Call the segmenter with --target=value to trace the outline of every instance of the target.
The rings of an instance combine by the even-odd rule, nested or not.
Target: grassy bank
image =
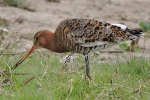
[[[17,69],[12,72],[17,74],[11,74],[9,77],[12,82],[12,85],[2,88],[1,86],[0,95],[0,100],[62,100],[106,100],[110,99],[117,100],[115,99],[126,100],[146,100],[150,99],[150,72],[149,74],[150,68],[150,62],[149,64],[150,59],[147,59],[143,57],[139,58],[132,56],[129,58],[124,57],[124,61],[121,61],[119,58],[113,62],[103,63],[99,63],[100,61],[96,55],[90,55],[90,63],[92,68],[91,72],[91,76],[94,77],[92,81],[85,80],[84,75],[84,70],[80,67],[84,65],[83,57],[79,54],[71,65],[73,66],[73,72],[68,71],[64,68],[64,64],[60,63],[60,60],[63,56],[49,52],[45,54],[44,53],[34,52],[31,56],[26,59]],[[0,66],[4,68],[12,67],[22,56],[24,54],[20,54],[10,55],[8,51],[5,55],[1,55],[1,62]],[[16,73],[20,73],[19,75]],[[3,78],[1,75],[1,79]]]

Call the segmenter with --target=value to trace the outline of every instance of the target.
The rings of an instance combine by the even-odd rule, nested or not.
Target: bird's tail
[[[139,39],[144,37],[144,34],[142,29],[129,29],[127,28],[126,30],[128,34],[129,32],[129,38],[130,40],[134,40]]]

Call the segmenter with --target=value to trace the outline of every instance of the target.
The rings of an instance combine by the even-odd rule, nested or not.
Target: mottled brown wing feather
[[[108,23],[96,20],[97,19],[87,19],[75,18],[73,19],[68,19],[61,22],[59,26],[61,26],[61,29],[65,37],[63,37],[63,41],[66,41],[67,43],[66,38],[68,41],[68,37],[71,42],[68,43],[70,43],[74,42],[80,45],[97,45],[101,45],[101,43],[117,44],[125,40],[130,40],[135,39],[138,37],[134,34],[131,34],[134,32],[130,32],[133,30],[121,29],[121,27],[114,25],[112,25]]]
[[[78,19],[71,19],[65,20],[65,25],[62,26],[65,26],[64,31],[65,33],[69,32],[70,36],[72,37],[75,42],[75,43],[84,44],[95,43],[99,42],[103,42],[116,43],[116,39],[119,38],[126,38],[128,37],[125,31],[121,29],[121,28],[117,26],[111,25],[109,23],[103,22],[93,19],[80,19],[76,18]]]

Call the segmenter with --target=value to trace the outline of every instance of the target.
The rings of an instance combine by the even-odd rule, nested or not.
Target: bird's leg
[[[64,64],[67,66],[69,66],[71,71],[72,71],[72,66],[68,65],[68,63],[70,63],[71,56],[75,53],[72,53],[66,57],[65,60]],[[66,69],[68,69],[67,67]]]
[[[92,77],[90,75],[90,68],[89,64],[88,55],[85,55],[85,59],[86,69],[86,76],[90,79],[92,80]]]
[[[131,44],[129,45],[131,46],[128,46],[127,50],[133,52],[135,51],[135,47],[138,46],[139,38],[135,40],[132,40]]]

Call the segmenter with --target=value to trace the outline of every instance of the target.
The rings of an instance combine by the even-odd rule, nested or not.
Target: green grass
[[[145,22],[141,22],[140,25],[143,29],[149,33],[150,33],[150,22],[146,22],[148,21]]]
[[[18,75],[12,74],[12,77],[9,76],[12,81],[13,81],[11,85],[0,89],[0,100],[112,100],[110,99],[117,100],[136,100],[134,99],[141,100],[150,100],[150,73],[149,75],[150,67],[150,60],[143,57],[139,58],[132,56],[128,59],[124,58],[125,61],[123,62],[118,59],[117,61],[113,62],[104,63],[100,63],[98,56],[90,55],[90,64],[92,68],[91,72],[91,76],[94,77],[92,81],[85,80],[84,75],[84,69],[80,69],[84,64],[84,58],[80,55],[74,60],[73,64],[73,72],[63,69],[64,64],[60,63],[61,56],[65,54],[56,54],[49,52],[45,55],[35,52],[25,60],[17,69],[12,72],[15,73],[30,73],[25,75]],[[11,50],[4,53],[9,54],[0,56],[0,66],[4,69],[12,66],[21,58],[23,54],[10,55]],[[19,86],[26,80],[32,77],[36,77],[23,86]],[[3,78],[1,75],[1,79]]]
[[[119,44],[120,49],[126,51],[127,51],[128,44],[124,42],[123,42]]]
[[[35,11],[35,9],[31,8],[31,6],[29,2],[26,2],[26,0],[4,0],[2,3],[5,5],[7,5],[20,8],[31,11]]]
[[[0,17],[0,26],[3,27],[8,26],[9,22],[8,20]]]
[[[149,33],[150,33],[150,22],[148,21],[144,21],[139,24],[142,29],[143,27],[143,30]],[[148,14],[150,15],[150,11]]]
[[[49,2],[60,2],[60,0],[46,0]]]

